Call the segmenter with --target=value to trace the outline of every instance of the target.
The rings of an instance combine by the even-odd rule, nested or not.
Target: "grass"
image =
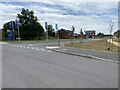
[[[118,47],[109,43],[106,42],[106,40],[94,40],[96,41],[82,42],[81,43],[77,42],[72,44],[69,43],[64,45],[66,46],[71,47],[86,49],[89,49],[101,51],[111,51],[116,52],[120,51],[120,49],[118,49]],[[110,48],[110,50],[107,49]]]

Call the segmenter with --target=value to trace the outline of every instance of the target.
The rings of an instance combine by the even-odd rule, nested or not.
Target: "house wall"
[[[88,38],[95,38],[95,31],[86,31],[85,35],[87,39]]]

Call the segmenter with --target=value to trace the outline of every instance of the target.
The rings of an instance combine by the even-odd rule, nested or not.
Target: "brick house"
[[[95,38],[95,30],[88,30],[90,31],[85,31],[85,38]]]
[[[74,36],[73,32],[69,30],[62,29],[60,30],[59,31],[59,37],[62,39],[66,39],[70,38]]]

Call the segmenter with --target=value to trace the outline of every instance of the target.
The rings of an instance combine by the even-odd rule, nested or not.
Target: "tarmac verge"
[[[56,49],[61,47],[59,46],[46,46],[47,49],[52,51],[66,54],[77,56],[88,58],[99,60],[107,62],[109,62],[113,63],[120,64],[120,62],[106,59],[97,57],[95,56],[82,54],[72,52],[68,52],[60,50],[58,50]]]

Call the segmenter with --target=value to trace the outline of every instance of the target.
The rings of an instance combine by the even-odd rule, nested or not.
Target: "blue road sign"
[[[18,28],[20,24],[18,19],[16,19],[15,22],[15,29],[19,29]]]
[[[10,32],[7,32],[7,39],[10,40],[14,40],[12,31],[8,31]]]
[[[49,23],[45,22],[45,27],[46,31],[48,28],[48,24]]]
[[[58,30],[58,24],[55,24],[55,29]]]
[[[12,26],[12,22],[8,22],[8,27],[11,31],[13,29]]]

